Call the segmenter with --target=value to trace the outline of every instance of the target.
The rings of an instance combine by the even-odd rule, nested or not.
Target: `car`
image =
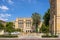
[[[21,33],[19,32],[13,32],[10,34],[15,35],[17,35]]]

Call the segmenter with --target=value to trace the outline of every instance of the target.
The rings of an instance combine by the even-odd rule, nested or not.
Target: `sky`
[[[0,20],[7,21],[12,21],[17,19],[15,18],[23,17],[21,18],[27,17],[31,17],[32,15],[32,13],[37,12],[38,13],[43,17],[45,13],[50,7],[49,0],[0,0]]]

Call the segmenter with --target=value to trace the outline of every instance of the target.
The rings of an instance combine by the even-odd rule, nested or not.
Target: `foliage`
[[[47,34],[45,35],[49,35],[49,26],[50,14],[50,10],[49,8],[43,17],[44,21],[41,28],[40,27],[41,32]]]
[[[17,30],[15,31],[22,32],[24,31],[18,28],[19,29],[15,29]]]
[[[47,26],[49,26],[50,14],[50,10],[49,8],[43,17],[45,26],[49,25]]]
[[[35,26],[36,30],[37,33],[39,31],[37,29],[40,22],[41,17],[40,14],[35,12],[36,13],[33,13],[31,17],[32,17],[33,21],[33,26]]]
[[[5,28],[4,27],[4,26],[1,22],[0,24],[0,30]]]
[[[0,35],[0,38],[17,38],[19,36],[15,35]]]
[[[15,31],[16,30],[12,27],[14,26],[12,22],[7,22],[6,24],[5,31],[10,33]]]
[[[45,26],[43,23],[42,26],[40,29],[41,32],[45,34],[44,35],[48,36],[49,34],[49,26]]]
[[[43,38],[57,38],[59,36],[55,35],[42,35]]]
[[[40,29],[42,33],[49,33],[49,26],[45,26],[43,23],[42,26]]]

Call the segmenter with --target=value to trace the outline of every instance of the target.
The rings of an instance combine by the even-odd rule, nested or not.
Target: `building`
[[[4,30],[0,30],[0,35],[4,35]]]
[[[17,18],[15,22],[15,29],[20,28],[22,30],[24,31],[22,32],[35,32],[36,30],[35,26],[32,26],[32,22],[33,22],[32,18]],[[41,27],[41,25],[38,26]]]
[[[6,26],[6,22],[1,20],[0,19],[0,23],[4,25],[5,26]]]
[[[51,31],[50,29],[51,33],[59,35],[57,34],[60,34],[60,0],[50,0],[50,27]]]
[[[15,22],[15,29],[19,28],[23,30],[25,32],[32,32],[33,31],[32,26],[33,28],[32,23],[32,19],[30,18],[17,18]]]

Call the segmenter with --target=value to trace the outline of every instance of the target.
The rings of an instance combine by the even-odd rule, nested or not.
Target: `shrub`
[[[56,35],[42,35],[43,38],[55,38],[59,36]]]
[[[0,38],[15,38],[19,36],[16,35],[0,35]]]

